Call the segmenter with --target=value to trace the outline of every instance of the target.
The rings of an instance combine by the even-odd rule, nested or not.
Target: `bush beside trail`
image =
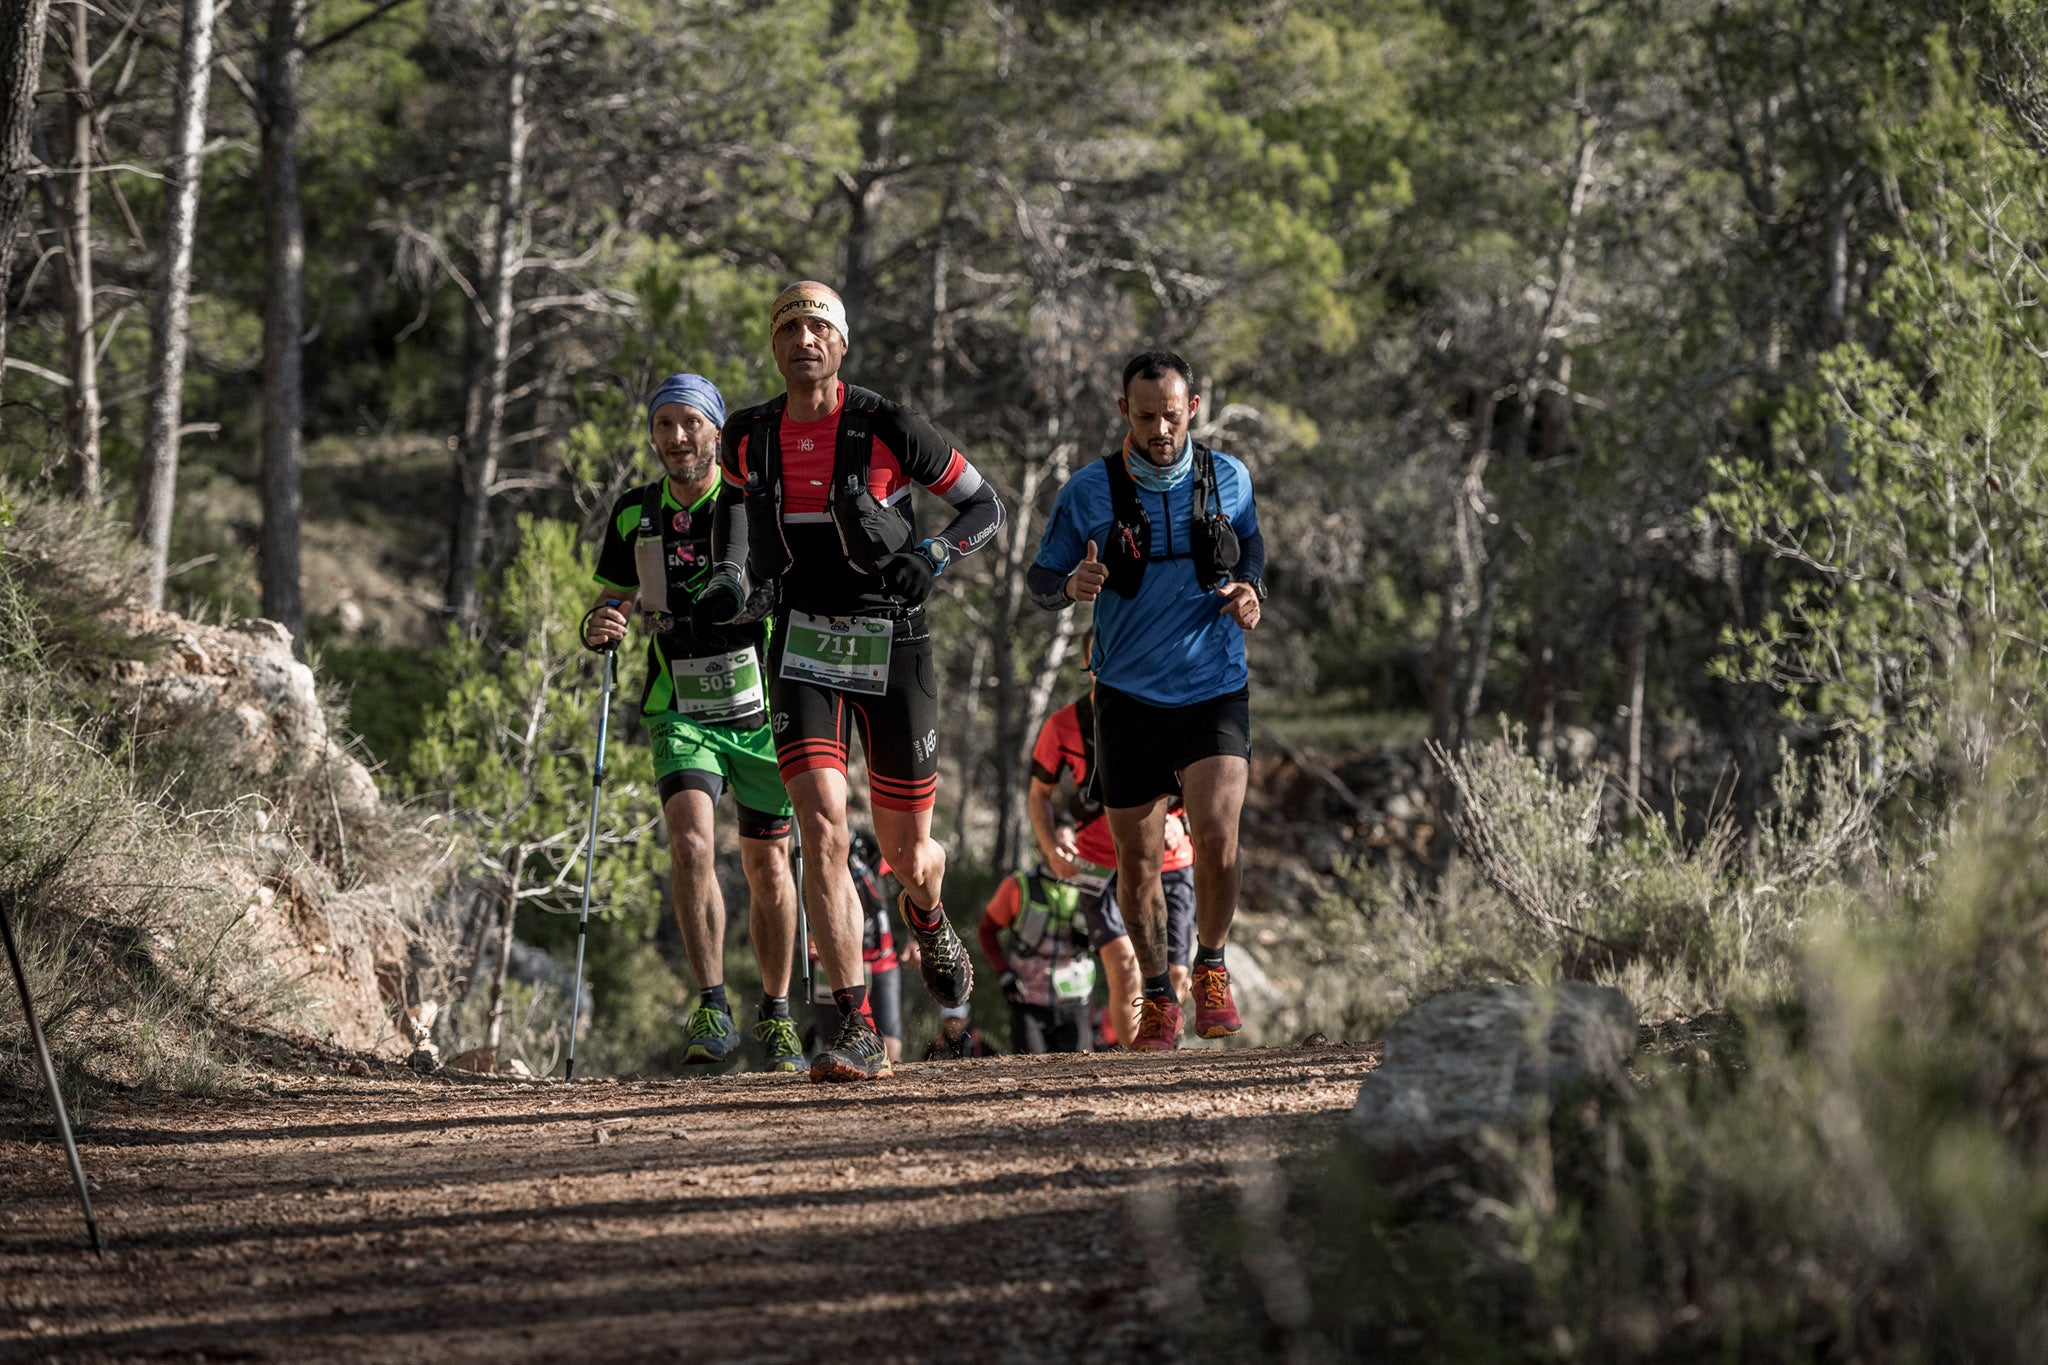
[[[1655,834],[1603,832],[1579,821],[1589,792],[1527,760],[1512,742],[1474,750],[1453,765],[1476,883],[1420,902],[1375,901],[1379,922],[1408,935],[1379,979],[1423,992],[1472,981],[1590,978],[1634,988],[1646,1046],[1627,1087],[1559,1107],[1529,1133],[1496,1133],[1484,1176],[1456,1166],[1396,1173],[1350,1142],[1288,1162],[1260,1210],[1231,1212],[1233,1260],[1212,1267],[1245,1291],[1210,1293],[1199,1331],[1239,1344],[1240,1358],[1432,1360],[2031,1361],[2048,1352],[2048,1095],[2048,827],[2048,750],[2031,720],[1991,747],[1981,715],[1961,706],[1952,722],[1978,761],[1958,764],[1938,810],[1895,791],[1878,813],[1845,763],[1787,764],[1779,816],[1747,844],[1722,837],[1680,847]],[[1284,1295],[1267,1283],[1279,1247],[1298,1282]]]

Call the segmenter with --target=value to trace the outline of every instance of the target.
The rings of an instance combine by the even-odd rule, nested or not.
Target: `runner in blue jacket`
[[[1062,487],[1027,579],[1035,601],[1056,611],[1078,602],[1093,602],[1096,749],[1101,798],[1117,849],[1118,879],[1144,982],[1135,1050],[1167,1050],[1177,1046],[1182,1020],[1169,975],[1161,878],[1165,817],[1177,794],[1183,797],[1194,846],[1197,935],[1193,990],[1198,1035],[1217,1039],[1240,1031],[1223,956],[1239,888],[1238,826],[1249,775],[1248,675],[1242,631],[1257,627],[1264,598],[1264,552],[1249,475],[1241,461],[1194,441],[1189,432],[1200,405],[1187,361],[1168,351],[1147,351],[1125,365],[1119,409],[1130,429],[1120,449],[1080,470]]]

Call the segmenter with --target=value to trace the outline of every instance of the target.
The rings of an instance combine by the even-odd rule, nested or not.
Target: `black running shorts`
[[[880,695],[846,691],[780,676],[787,622],[778,619],[768,654],[770,710],[780,772],[785,785],[801,773],[825,767],[845,773],[851,735],[858,729],[867,762],[873,806],[905,812],[929,811],[934,805],[938,767],[937,746],[938,689],[930,636],[921,610],[897,625],[891,650],[887,691]]]
[[[1248,689],[1180,707],[1157,707],[1097,683],[1094,689],[1096,750],[1095,760],[1101,804],[1109,808],[1134,808],[1180,791],[1179,773],[1197,761],[1214,756],[1250,757]]]
[[[1162,872],[1161,882],[1166,904],[1168,957],[1170,965],[1190,966],[1195,933],[1195,899],[1192,867]],[[1098,951],[1109,942],[1129,934],[1117,892],[1118,878],[1113,874],[1099,895],[1083,894],[1078,903],[1090,930],[1090,946]]]
[[[1054,1053],[1089,1052],[1093,1050],[1092,1007],[1087,1000],[1074,1000],[1051,1006],[1043,1006],[1013,1002],[1010,1006],[1013,1050],[1022,1055]]]

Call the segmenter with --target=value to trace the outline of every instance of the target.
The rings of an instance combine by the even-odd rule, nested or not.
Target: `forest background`
[[[461,833],[463,894],[515,910],[522,936],[561,948],[585,803],[597,667],[574,639],[604,510],[652,474],[642,399],[672,369],[710,374],[734,405],[773,393],[764,312],[789,278],[835,281],[850,313],[849,378],[919,406],[992,478],[1011,512],[1001,538],[941,582],[946,719],[940,831],[956,857],[956,911],[1029,851],[1024,758],[1041,717],[1076,689],[1075,618],[1032,609],[1021,581],[1056,488],[1116,438],[1116,374],[1131,351],[1163,344],[1195,363],[1207,438],[1254,470],[1273,596],[1251,644],[1262,742],[1311,755],[1424,742],[1435,837],[1348,858],[1297,911],[1363,1029],[1436,985],[1572,975],[1624,984],[1649,1022],[1718,1019],[1744,1061],[1661,1092],[1589,1166],[1523,1153],[1524,1181],[1458,1232],[1477,1265],[1519,1267],[1505,1313],[1554,1355],[1591,1340],[1615,1356],[1693,1339],[1869,1353],[1926,1336],[1979,1359],[2048,1348],[2038,1295],[2048,1217],[2040,690],[2048,663],[2044,250],[2048,237],[2048,31],[2033,7],[1996,0],[1417,0],[1179,5],[819,0],[672,5],[481,0],[0,0],[0,411],[11,586],[54,504],[133,536],[127,595],[203,618],[273,617],[330,681],[385,789]],[[657,948],[651,771],[629,722],[615,738],[593,949],[598,1058],[617,1069],[657,1064],[680,984]],[[1331,1262],[1393,1322],[1488,1320],[1372,1194],[1331,1204],[1369,1244]],[[6,715],[93,701],[59,586],[25,617],[8,587]],[[8,769],[49,777],[14,723]],[[42,855],[6,844],[8,887]],[[198,812],[209,792],[153,797]]]
[[[594,667],[572,641],[603,510],[651,472],[641,400],[670,369],[702,370],[743,403],[774,390],[761,319],[780,282],[811,275],[838,282],[852,322],[851,376],[926,410],[994,480],[1012,512],[1000,541],[944,583],[949,840],[986,874],[1028,855],[1024,759],[1039,720],[1079,683],[1068,653],[1078,617],[1030,608],[1021,576],[1059,483],[1113,440],[1119,362],[1154,343],[1193,357],[1211,443],[1244,454],[1257,475],[1274,598],[1253,659],[1273,736],[1430,739],[1446,759],[1509,718],[1518,743],[1547,764],[1564,726],[1589,727],[1614,757],[1602,829],[1661,822],[1688,839],[1723,817],[1755,842],[1789,756],[1832,750],[1875,801],[1943,786],[1939,721],[1963,676],[2024,697],[2043,664],[2039,265],[2045,152],[2037,25],[2022,8],[1977,4],[1425,3],[1175,6],[1141,16],[1097,4],[558,5],[515,0],[58,5],[7,6],[5,459],[16,488],[59,490],[133,524],[149,603],[279,619],[347,692],[351,723],[393,790],[456,811],[513,897],[559,894],[566,851],[546,834],[578,823]],[[632,919],[596,970],[610,984],[665,971],[647,949],[661,914],[621,884],[600,899]],[[615,831],[653,823],[642,752],[626,741]],[[1429,886],[1456,863],[1450,829],[1409,868]]]

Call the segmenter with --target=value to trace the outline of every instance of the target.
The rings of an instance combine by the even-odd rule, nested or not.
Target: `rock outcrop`
[[[237,823],[247,842],[219,851],[215,885],[242,906],[251,944],[302,1004],[296,1012],[308,1031],[342,1046],[401,1059],[415,1050],[415,1029],[408,1027],[406,912],[425,895],[432,869],[416,866],[379,878],[338,877],[339,862],[310,850],[297,832],[311,819],[359,854],[365,829],[378,820],[379,792],[370,772],[333,737],[310,667],[293,657],[289,633],[275,621],[253,620],[215,627],[165,612],[143,612],[129,623],[134,633],[160,645],[153,658],[117,663],[110,679],[113,697],[138,741],[166,753],[205,790],[224,790],[247,817]]]
[[[145,734],[179,733],[186,741],[213,746],[213,757],[224,766],[255,778],[291,773],[323,777],[343,815],[360,815],[376,808],[380,797],[371,774],[332,739],[311,668],[292,656],[290,633],[279,623],[257,618],[218,628],[168,613],[144,613],[137,626],[165,643],[162,653],[151,661],[126,661],[116,667],[113,681],[132,711],[137,729]]]
[[[1569,981],[1542,988],[1503,985],[1439,995],[1411,1010],[1388,1033],[1382,1065],[1364,1081],[1349,1120],[1350,1130],[1385,1173],[1398,1176],[1448,1161],[1459,1162],[1482,1155],[1488,1133],[1519,1134],[1534,1131],[1566,1097],[1619,1081],[1636,1044],[1636,1010],[1618,989]]]

